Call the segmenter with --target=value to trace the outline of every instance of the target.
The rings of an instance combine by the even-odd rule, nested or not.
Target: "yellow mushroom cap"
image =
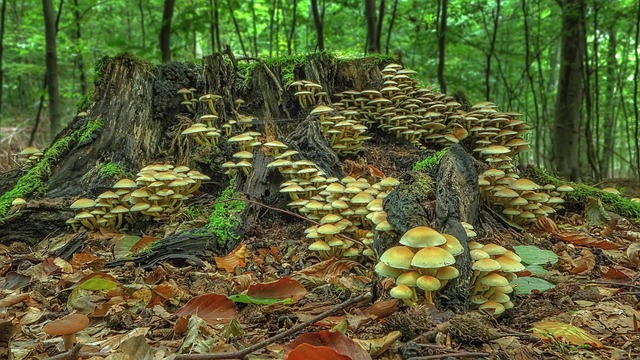
[[[399,243],[403,245],[420,248],[438,246],[443,244],[447,242],[446,238],[432,228],[424,226],[419,226],[421,227],[416,227],[409,230],[401,237]]]

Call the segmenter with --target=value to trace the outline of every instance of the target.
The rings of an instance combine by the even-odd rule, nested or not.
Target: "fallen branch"
[[[407,360],[426,360],[435,359],[456,358],[479,357],[485,357],[490,355],[489,353],[479,352],[456,352],[458,353],[453,353],[441,354],[425,356],[412,357]]]
[[[272,337],[239,351],[225,353],[203,354],[191,354],[177,355],[173,360],[200,360],[223,359],[242,359],[247,355],[263,348],[279,340],[287,337],[307,327],[312,325],[338,311],[343,310],[356,303],[371,299],[371,293],[366,293],[359,296],[349,299],[342,303],[322,313],[307,321],[293,327],[288,330],[278,334]]]

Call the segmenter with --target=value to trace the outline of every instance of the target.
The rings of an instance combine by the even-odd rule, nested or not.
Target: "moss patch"
[[[532,167],[528,170],[532,179],[542,185],[549,183],[557,187],[563,184],[568,184],[575,189],[567,194],[566,200],[582,205],[587,205],[589,197],[595,197],[600,199],[607,210],[625,217],[640,219],[640,203],[634,202],[629,199],[622,196],[605,192],[598,188],[587,185],[582,183],[566,182],[545,172],[544,170]]]
[[[442,158],[446,153],[447,149],[445,148],[424,159],[417,162],[413,167],[413,171],[424,171],[422,170],[428,171],[432,170],[437,166],[438,166]]]
[[[242,221],[237,215],[243,211],[246,206],[246,201],[238,200],[244,195],[240,192],[235,191],[235,177],[230,182],[227,188],[223,191],[210,208],[211,212],[209,217],[209,221],[204,232],[208,234],[214,234],[219,244],[224,245],[231,239],[237,239],[237,235],[233,234],[233,228]]]
[[[80,144],[89,141],[93,136],[94,132],[100,129],[104,126],[104,122],[100,119],[88,119],[86,125],[84,129],[81,133],[78,138],[78,143]]]
[[[95,91],[92,87],[80,100],[76,106],[77,113],[79,113],[83,111],[86,111],[93,102],[94,100]]]

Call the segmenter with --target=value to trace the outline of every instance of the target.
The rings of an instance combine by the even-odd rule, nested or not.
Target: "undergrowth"
[[[433,169],[438,166],[442,158],[446,154],[447,148],[438,151],[422,160],[419,161],[414,164],[413,169],[415,171],[420,171],[424,170],[428,171]]]
[[[224,245],[230,240],[236,240],[238,236],[233,233],[233,228],[242,221],[237,215],[244,210],[246,206],[246,201],[240,200],[244,194],[235,190],[235,176],[212,205],[208,223],[204,231],[208,234],[215,234],[219,245]]]
[[[634,202],[629,199],[622,196],[609,193],[598,188],[581,183],[567,182],[551,175],[539,168],[532,167],[530,170],[533,178],[543,185],[549,183],[557,187],[564,184],[567,184],[574,188],[574,191],[568,192],[566,197],[569,201],[584,205],[587,204],[589,197],[596,197],[600,199],[608,210],[622,216],[634,218],[640,218],[640,203]]]

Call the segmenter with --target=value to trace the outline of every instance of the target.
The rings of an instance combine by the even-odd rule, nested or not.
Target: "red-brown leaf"
[[[206,322],[211,325],[218,324],[225,324],[229,322],[238,315],[235,304],[225,296],[217,294],[206,294],[204,295],[196,296],[189,301],[174,314],[180,317],[187,317],[192,314],[196,314]]]
[[[257,284],[250,286],[247,290],[247,295],[257,298],[282,299],[292,298],[293,302],[296,302],[307,294],[307,292],[303,285],[297,281],[289,277],[284,277],[274,282]]]
[[[621,271],[612,266],[611,268],[610,266],[606,274],[602,277],[603,279],[614,280],[621,280],[625,281],[630,280],[630,277]]]
[[[306,343],[302,343],[289,353],[285,358],[287,360],[351,360],[351,358],[340,354],[334,350],[328,347],[322,346],[314,346],[310,344]]]
[[[293,351],[302,344],[306,343],[315,347],[327,347],[335,351],[348,359],[355,360],[371,360],[371,356],[358,344],[346,336],[339,332],[323,331],[302,334],[285,347],[285,355]],[[326,357],[323,359],[333,359],[332,357]],[[341,359],[340,357],[336,357],[335,359]],[[304,358],[296,358],[300,360]],[[290,359],[290,358],[285,356],[285,358]]]
[[[566,241],[575,245],[592,247],[607,250],[620,248],[619,244],[603,239],[597,239],[593,237],[586,235],[573,232],[561,232],[554,235],[561,240]]]
[[[223,257],[215,257],[216,264],[218,268],[224,269],[228,272],[233,272],[236,267],[244,267],[246,264],[246,250],[247,252],[246,244],[241,244],[235,249],[227,255]]]
[[[145,235],[132,246],[130,250],[134,254],[139,252],[145,249],[151,244],[155,242],[161,238],[157,237],[154,237]]]

